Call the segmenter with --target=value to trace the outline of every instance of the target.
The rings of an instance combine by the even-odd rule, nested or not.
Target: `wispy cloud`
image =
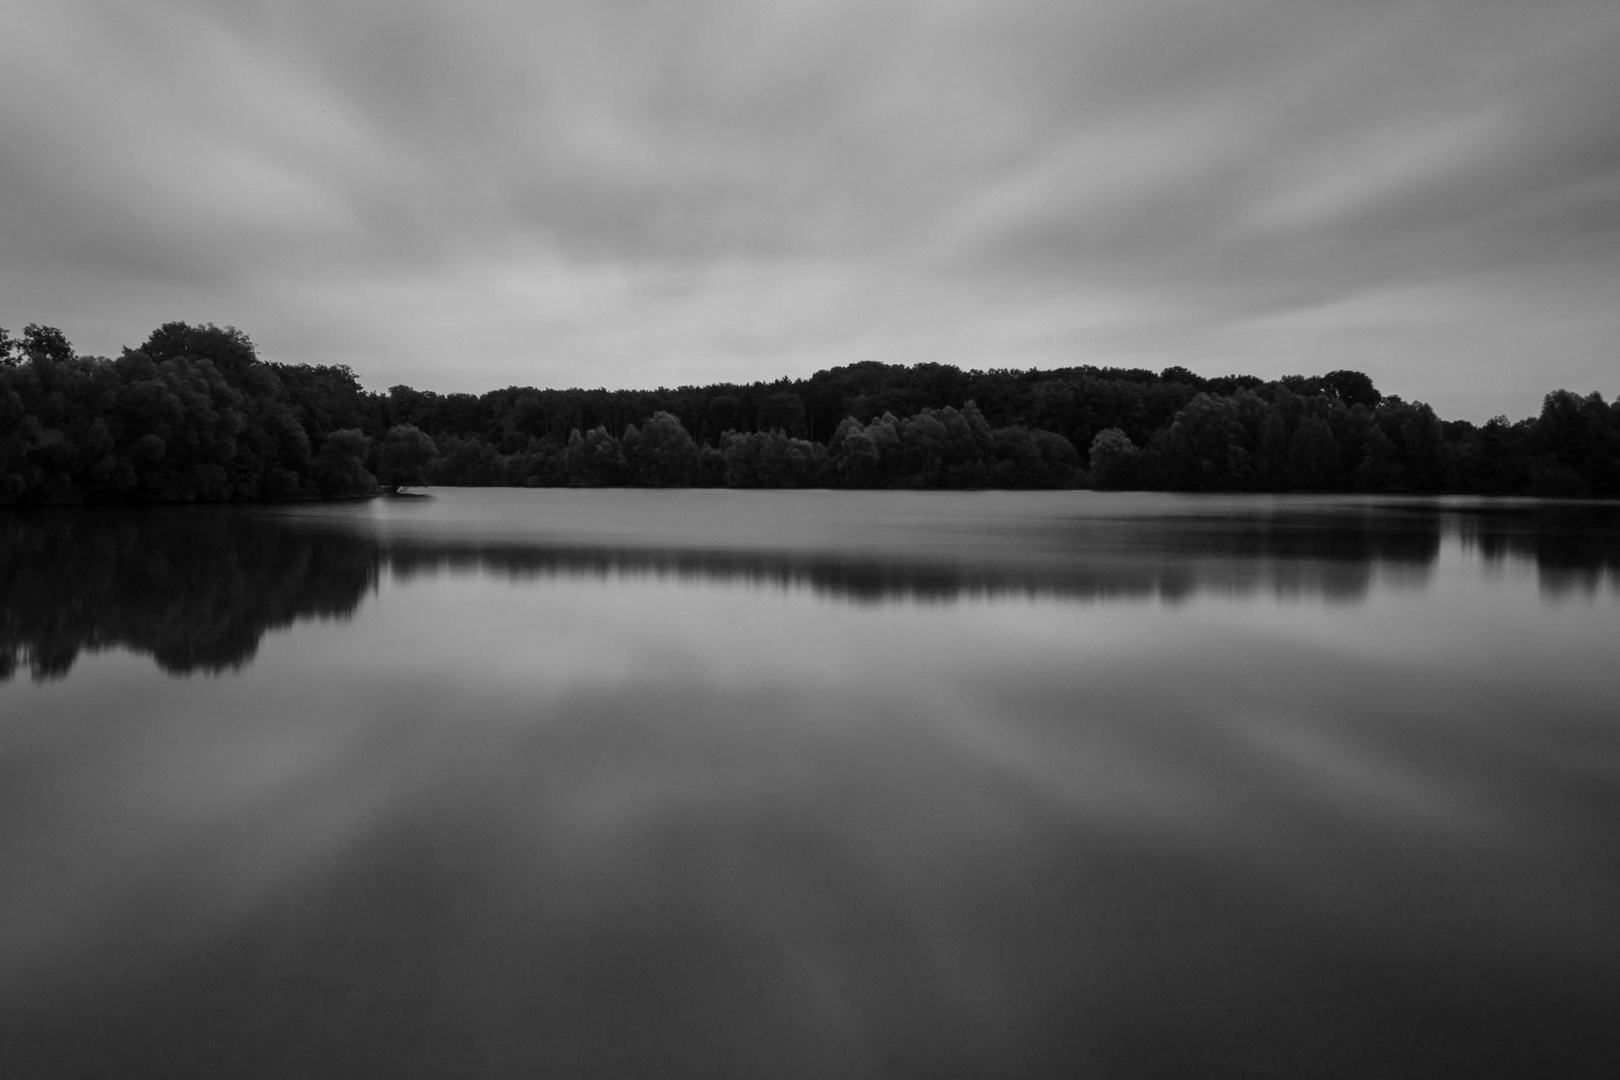
[[[1620,141],[1612,104],[1620,98],[1620,10],[1607,1],[1334,3],[1231,0],[864,2],[520,3],[12,0],[0,26],[0,323],[55,322],[90,351],[112,352],[170,317],[236,323],[273,359],[350,362],[368,383],[475,389],[510,383],[630,385],[776,376],[859,359],[940,360],[975,366],[1117,363],[1276,373],[1359,366],[1388,388],[1467,415],[1524,414],[1551,385],[1620,391]]]

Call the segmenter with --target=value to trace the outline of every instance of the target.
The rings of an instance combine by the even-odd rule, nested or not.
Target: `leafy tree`
[[[498,486],[506,481],[510,463],[486,440],[476,437],[462,438],[451,434],[439,442],[440,455],[434,462],[431,472],[431,479],[434,484],[453,486]]]
[[[1136,485],[1141,462],[1141,452],[1119,428],[1109,428],[1097,434],[1090,445],[1089,470],[1091,486],[1100,490],[1131,488]]]
[[[1595,392],[1583,397],[1564,389],[1545,396],[1540,414],[1529,429],[1531,450],[1538,456],[1533,469],[1532,487],[1540,493],[1568,495],[1620,494],[1620,423],[1615,410],[1605,404],[1601,395]]]
[[[599,426],[581,434],[577,429],[571,433],[565,453],[570,484],[576,486],[617,486],[625,482],[625,462],[618,442],[604,428]]]
[[[220,328],[211,323],[197,327],[179,321],[162,324],[138,350],[160,363],[181,356],[209,360],[230,380],[242,380],[259,362],[254,345],[247,335],[233,327]]]
[[[1444,484],[1445,468],[1443,433],[1438,419],[1428,405],[1421,403],[1406,403],[1396,396],[1384,398],[1375,413],[1379,427],[1395,445],[1406,484],[1415,491],[1439,491]]]
[[[1289,442],[1289,479],[1294,487],[1309,490],[1329,490],[1335,487],[1340,460],[1339,448],[1328,423],[1320,417],[1307,416],[1300,423]]]
[[[1348,370],[1337,370],[1320,377],[1318,382],[1348,408],[1359,404],[1370,411],[1382,401],[1382,396],[1375,387],[1370,377],[1360,372]]]
[[[655,412],[639,431],[636,449],[629,462],[630,471],[636,482],[649,486],[662,487],[685,486],[691,484],[698,462],[698,446],[679,419],[667,412]]]
[[[377,480],[365,467],[372,441],[357,429],[340,429],[329,434],[316,456],[314,463],[315,478],[323,495],[330,497],[359,496],[373,494],[377,491]]]
[[[769,431],[780,430],[790,435],[803,436],[806,432],[806,410],[802,399],[799,394],[789,391],[784,391],[769,395],[761,403],[759,409],[759,421],[761,429]]]
[[[1378,428],[1374,426],[1368,434],[1365,452],[1354,473],[1354,485],[1357,491],[1372,492],[1389,492],[1403,490],[1405,485],[1403,470],[1397,458],[1395,444]]]
[[[76,353],[60,329],[31,323],[24,328],[20,346],[22,354],[35,364],[62,363],[74,360]]]
[[[1032,468],[1025,476],[1023,486],[1038,488],[1054,488],[1075,486],[1081,479],[1078,453],[1068,439],[1056,433],[1042,429],[1030,429],[1029,434],[1038,456],[1038,463],[1032,463]]]
[[[1237,404],[1231,399],[1199,393],[1178,412],[1170,427],[1155,436],[1149,448],[1150,465],[1160,486],[1184,490],[1226,490],[1247,488],[1251,481],[1251,437],[1240,418]]]
[[[389,429],[379,447],[377,478],[381,483],[400,487],[425,485],[430,481],[432,464],[438,456],[438,450],[432,439],[415,426],[407,424],[398,424]]]

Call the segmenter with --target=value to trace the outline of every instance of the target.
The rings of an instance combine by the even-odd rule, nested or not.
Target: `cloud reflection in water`
[[[757,500],[693,496],[637,546],[636,514],[563,492],[514,511],[504,493],[453,493],[423,504],[144,513],[92,530],[89,514],[9,518],[7,551],[101,553],[97,573],[41,572],[32,604],[7,607],[8,640],[127,647],[177,671],[230,669],[229,677],[168,679],[117,651],[0,687],[0,1033],[19,1075],[522,1075],[863,1076],[1524,1074],[1596,1075],[1617,1057],[1620,886],[1608,824],[1620,811],[1616,604],[1542,604],[1528,574],[1492,584],[1480,560],[1446,566],[1464,538],[1531,569],[1538,511],[1509,521],[1427,502],[1138,500],[986,498],[901,499],[857,530],[842,495],[762,540]]]

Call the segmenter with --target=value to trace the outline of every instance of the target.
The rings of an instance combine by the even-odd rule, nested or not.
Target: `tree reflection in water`
[[[258,506],[16,511],[0,516],[0,682],[26,667],[37,681],[64,676],[81,651],[120,647],[149,656],[168,674],[218,673],[250,663],[263,636],[305,618],[343,618],[354,612],[387,571],[402,580],[460,569],[530,579],[567,575],[653,575],[798,589],[855,602],[949,602],[965,596],[1049,596],[1080,602],[1157,598],[1175,603],[1203,593],[1320,597],[1333,602],[1361,601],[1380,572],[1407,587],[1420,587],[1437,561],[1444,536],[1452,533],[1487,562],[1534,562],[1547,596],[1593,591],[1620,580],[1620,507],[1615,504],[1437,500],[1301,502],[1224,500],[1204,512],[1192,501],[1179,513],[1089,515],[1072,509],[1023,521],[967,521],[965,531],[909,553],[851,542],[806,550],[787,539],[747,546],[603,537],[601,541],[482,534],[476,525],[444,534],[378,529],[375,517],[288,514]]]
[[[248,509],[211,508],[18,512],[0,517],[0,679],[26,665],[37,680],[65,676],[81,651],[118,647],[149,655],[169,674],[212,673],[238,668],[251,661],[264,634],[309,617],[343,617],[352,613],[378,580],[378,547],[363,537],[275,526]]]
[[[1615,508],[1522,502],[1064,493],[454,491],[414,500],[0,516],[0,652],[50,685],[0,685],[0,1074],[7,1076],[1162,1076],[1619,1075],[1620,880],[1611,839],[1620,799],[1620,625]],[[221,679],[165,679],[145,658],[174,673],[247,670]],[[83,649],[135,650],[85,663],[59,678]]]

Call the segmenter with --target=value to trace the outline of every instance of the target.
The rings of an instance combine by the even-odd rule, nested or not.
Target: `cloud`
[[[1527,413],[1552,385],[1619,391],[1620,139],[1611,104],[1620,98],[1620,11],[1608,2],[1390,2],[1353,5],[1252,0],[855,2],[511,3],[13,0],[0,52],[0,322],[53,322],[88,351],[113,352],[171,317],[236,323],[275,360],[352,363],[367,384],[478,390],[507,383],[621,385],[774,377],[860,359],[1014,366],[1102,363],[1278,373],[1361,366],[1386,388],[1462,414]]]

